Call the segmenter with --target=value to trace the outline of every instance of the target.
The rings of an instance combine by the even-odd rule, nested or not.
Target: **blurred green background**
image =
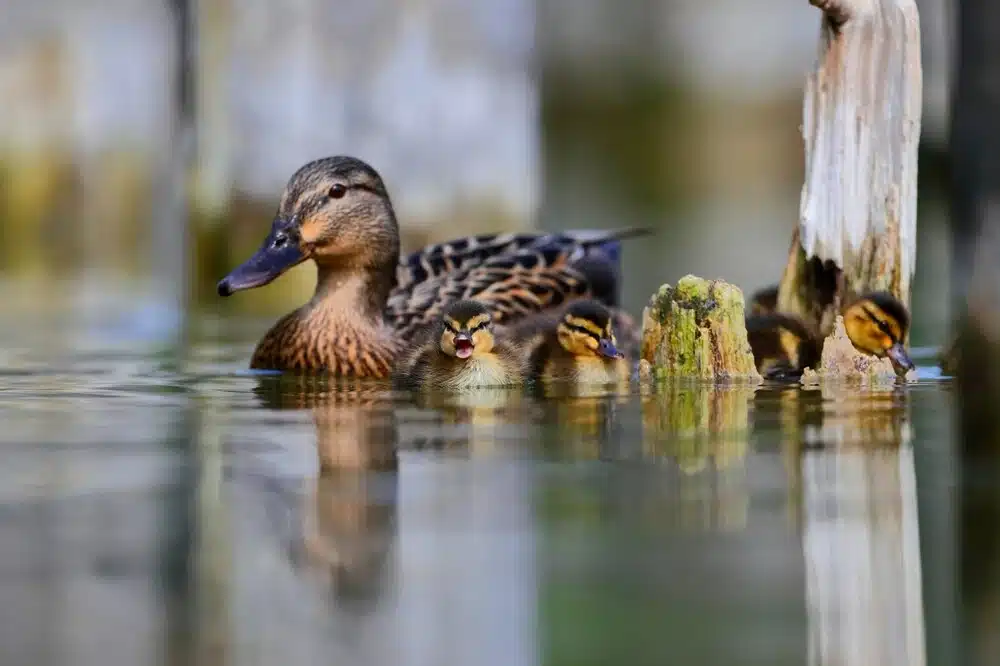
[[[141,0],[9,0],[0,29],[0,214],[4,231],[0,271],[9,300],[30,307],[60,306],[83,289],[109,299],[275,315],[309,296],[312,267],[304,266],[269,287],[223,302],[214,295],[214,282],[249,254],[263,237],[286,180],[299,165],[318,156],[347,153],[366,159],[383,174],[397,207],[408,248],[447,237],[495,229],[651,226],[658,236],[627,248],[626,303],[637,314],[654,288],[689,273],[736,282],[748,292],[778,280],[797,215],[803,160],[800,130],[802,86],[817,49],[820,13],[807,2],[712,0],[319,0],[199,0],[188,2]],[[948,1],[922,0],[925,102],[914,344],[939,344],[946,335],[948,251],[939,187],[947,102]]]

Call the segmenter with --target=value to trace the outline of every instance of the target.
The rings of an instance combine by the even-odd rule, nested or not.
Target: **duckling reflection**
[[[378,602],[386,581],[389,556],[396,538],[396,509],[398,428],[388,398],[391,394],[385,384],[361,380],[285,375],[265,378],[258,383],[256,394],[263,404],[274,409],[310,409],[316,431],[318,475],[307,484],[302,510],[301,533],[293,542],[290,553],[293,563],[322,578],[330,587],[333,599],[342,604],[363,605]]]
[[[810,476],[814,477],[822,469],[836,470],[849,460],[851,465],[872,466],[874,459],[896,458],[911,438],[908,401],[910,395],[900,386],[870,386],[860,391],[855,387],[833,384],[808,387],[773,385],[761,388],[756,392],[753,404],[755,437],[760,451],[772,449],[782,454],[789,483],[793,524],[802,525],[802,501]],[[838,476],[835,471],[823,473]]]
[[[467,389],[460,392],[437,392],[419,393],[414,396],[415,405],[432,417],[404,444],[405,449],[427,449],[461,455],[476,455],[492,453],[507,443],[519,443],[523,436],[522,424],[530,422],[530,404],[526,401],[523,386],[509,387],[482,387]],[[414,421],[424,420],[418,416]]]
[[[586,397],[560,396],[549,401],[548,409],[539,409],[533,420],[543,426],[541,442],[547,453],[560,457],[569,457],[575,460],[617,460],[628,454],[625,448],[630,440],[623,431],[623,420],[620,413],[627,401],[612,394]]]

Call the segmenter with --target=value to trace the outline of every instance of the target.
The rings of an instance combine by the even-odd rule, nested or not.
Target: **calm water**
[[[675,386],[624,396],[535,396],[486,391],[454,397],[418,398],[371,385],[346,385],[248,373],[245,368],[253,342],[268,322],[204,319],[189,325],[183,344],[162,333],[156,314],[106,316],[85,311],[22,319],[2,332],[0,534],[0,661],[4,664],[469,664],[944,664],[954,639],[955,602],[951,383],[931,377],[906,387],[821,391]]]

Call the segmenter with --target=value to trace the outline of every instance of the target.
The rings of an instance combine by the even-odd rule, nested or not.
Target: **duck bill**
[[[623,358],[624,355],[617,349],[614,343],[607,339],[601,339],[598,349],[598,353],[602,356],[611,359],[616,359]]]
[[[454,342],[456,352],[456,356],[461,359],[469,358],[472,354],[474,349],[474,344],[470,335],[466,334],[459,334],[455,336]]]
[[[260,248],[246,261],[231,272],[218,283],[217,289],[220,296],[226,297],[236,292],[260,287],[268,284],[293,267],[304,261],[307,257],[294,242],[289,241],[280,247],[275,247],[274,238],[281,226],[276,220],[270,233]]]
[[[915,367],[912,361],[901,343],[896,343],[887,350],[886,354],[892,363],[897,374],[901,376],[904,375]]]

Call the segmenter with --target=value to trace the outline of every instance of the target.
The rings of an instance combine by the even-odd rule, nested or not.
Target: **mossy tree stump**
[[[743,293],[738,287],[719,281],[709,281],[689,275],[681,279],[675,288],[665,284],[653,296],[648,307],[644,310],[640,370],[644,377],[666,378],[671,377],[713,380],[742,378],[759,381],[746,331]]]

